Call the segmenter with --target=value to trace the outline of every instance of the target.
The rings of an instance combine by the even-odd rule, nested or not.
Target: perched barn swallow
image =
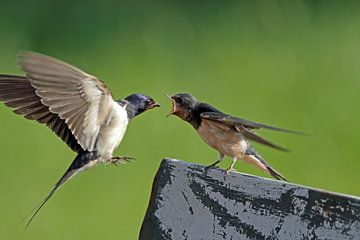
[[[40,202],[28,216],[32,214],[27,224],[28,226],[39,211],[61,185],[80,172],[101,163],[122,163],[129,160],[129,157],[113,156],[113,152],[120,143],[123,138],[129,122],[134,117],[148,110],[160,106],[151,97],[141,94],[132,94],[121,100],[114,100],[110,91],[101,80],[69,64],[51,57],[36,53],[28,52],[22,52],[19,57],[18,64],[27,76],[0,75],[0,100],[10,107],[15,108],[14,112],[23,116],[28,119],[35,120],[40,123],[45,124],[73,150],[78,154],[69,167],[44,200]]]
[[[184,93],[180,93],[169,97],[172,103],[172,111],[167,115],[175,115],[192,125],[203,140],[210,146],[218,151],[220,155],[218,160],[207,167],[207,169],[215,166],[227,156],[232,157],[232,162],[226,173],[234,170],[234,164],[239,159],[243,160],[258,167],[264,171],[270,173],[274,178],[287,181],[279,172],[272,168],[254,148],[253,149],[248,140],[250,140],[284,151],[289,151],[280,146],[274,144],[254,133],[255,129],[265,128],[289,133],[302,134],[302,133],[270,126],[231,116],[224,113],[218,110],[209,104],[200,102],[192,95]]]

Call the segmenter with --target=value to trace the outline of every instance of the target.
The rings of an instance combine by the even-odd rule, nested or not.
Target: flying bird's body
[[[230,156],[233,160],[227,172],[235,170],[234,165],[237,160],[242,160],[248,163],[252,164],[266,172],[270,173],[276,179],[286,180],[281,174],[271,167],[251,145],[249,139],[260,143],[283,151],[287,151],[287,149],[274,144],[266,140],[260,136],[254,133],[254,129],[265,128],[292,133],[299,133],[292,131],[278,128],[246,120],[228,115],[218,110],[212,106],[206,103],[198,102],[191,94],[176,94],[170,97],[172,104],[172,111],[169,113],[177,116],[183,120],[190,123],[193,126],[204,142],[219,152],[219,159],[207,167],[209,168],[214,166],[223,160],[225,156]]]
[[[148,110],[159,106],[151,97],[140,94],[133,94],[121,100],[114,100],[110,91],[102,81],[67,63],[41,54],[25,52],[20,55],[18,64],[27,76],[0,75],[0,100],[10,107],[15,108],[14,112],[23,116],[28,119],[37,121],[48,126],[74,151],[78,154],[68,169],[56,184],[49,194],[35,209],[28,223],[29,224],[40,209],[62,184],[83,170],[90,168],[100,163],[115,163],[127,161],[130,157],[114,157],[113,153],[124,137],[129,121],[136,116]]]
[[[109,116],[105,120],[106,124],[99,130],[99,135],[95,145],[95,149],[98,149],[98,153],[102,158],[101,160],[105,162],[113,157],[112,155],[113,151],[117,148],[124,136],[129,122],[125,103],[122,107],[118,102],[113,102],[111,108]]]

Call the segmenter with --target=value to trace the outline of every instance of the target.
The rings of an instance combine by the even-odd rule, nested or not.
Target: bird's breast
[[[124,106],[121,106],[115,102],[114,102],[111,113],[104,122],[100,129],[99,136],[97,140],[96,147],[97,152],[106,160],[109,160],[106,158],[111,158],[112,154],[115,149],[120,143],[124,136],[127,128],[128,122],[129,122],[127,112]]]
[[[203,119],[197,131],[198,133],[205,142],[212,147],[225,155],[235,157],[242,158],[248,146],[248,142],[241,133],[219,122]]]

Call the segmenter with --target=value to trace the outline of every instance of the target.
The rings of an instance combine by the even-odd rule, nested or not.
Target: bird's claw
[[[211,166],[206,166],[204,169],[205,174],[207,174],[211,167],[212,168]]]
[[[237,172],[235,168],[230,168],[226,170],[226,175],[227,175],[231,172]]]
[[[131,161],[131,160],[135,160],[136,159],[135,157],[121,156],[115,156],[117,157],[112,157],[110,161],[110,163],[115,164],[113,165],[118,166],[119,163],[124,164]]]
[[[208,165],[210,166],[206,166],[204,169],[205,174],[207,174],[210,169],[212,169],[219,168],[217,166],[213,165]]]

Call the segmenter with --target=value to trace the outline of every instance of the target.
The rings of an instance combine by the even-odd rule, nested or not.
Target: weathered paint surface
[[[226,239],[238,240],[245,239],[360,239],[360,199],[282,182],[243,174],[233,173],[225,175],[223,170],[213,169],[205,173],[204,167],[175,160],[164,159],[155,178],[150,203],[141,230],[139,240],[155,240],[172,239],[195,240]]]

